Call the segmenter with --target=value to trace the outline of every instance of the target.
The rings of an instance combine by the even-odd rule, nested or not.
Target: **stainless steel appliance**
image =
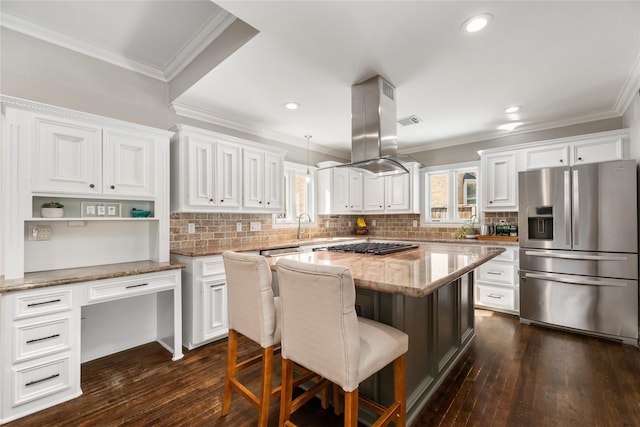
[[[381,255],[418,248],[417,244],[394,243],[382,242],[366,242],[364,243],[345,244],[326,247],[329,251],[352,252],[356,253]]]
[[[638,345],[638,288],[637,183],[636,160],[629,160],[519,172],[520,288],[520,308],[521,322],[545,324],[615,339],[634,345]]]

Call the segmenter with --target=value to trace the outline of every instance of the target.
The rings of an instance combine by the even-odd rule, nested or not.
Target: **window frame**
[[[302,223],[307,227],[312,226],[317,226],[316,201],[315,193],[317,186],[317,168],[315,167],[289,162],[284,162],[283,189],[283,213],[295,212],[295,196],[295,175],[298,174],[306,175],[307,169],[311,172],[311,178],[310,182],[305,183],[306,191],[306,204],[309,208],[307,213],[311,216],[312,222],[303,217]],[[298,217],[293,218],[279,219],[280,212],[272,215],[272,227],[281,229],[286,228],[298,228]]]
[[[479,217],[480,213],[481,187],[480,161],[467,162],[429,167],[423,168],[422,185],[423,190],[422,195],[421,223],[425,226],[456,226],[469,222],[469,219],[455,219],[454,216],[458,206],[457,197],[457,174],[467,172],[476,172],[476,178],[475,182],[476,188],[476,193],[475,197],[476,201],[476,217]],[[448,179],[447,188],[447,219],[432,219],[431,214],[431,176],[436,175],[447,175]],[[463,192],[467,188],[463,179]],[[466,192],[462,197],[466,199]]]

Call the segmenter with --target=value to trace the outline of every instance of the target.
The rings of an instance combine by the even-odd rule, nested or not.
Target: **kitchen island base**
[[[427,296],[420,298],[361,289],[356,290],[356,308],[361,316],[394,326],[409,335],[409,347],[406,364],[407,410],[407,426],[412,423],[451,370],[472,343],[474,337],[473,272],[469,272],[450,283],[439,288]],[[388,405],[393,399],[393,371],[391,365],[387,367],[361,384],[360,392],[378,402]],[[361,409],[360,414],[360,421],[368,425],[375,419],[374,415]]]

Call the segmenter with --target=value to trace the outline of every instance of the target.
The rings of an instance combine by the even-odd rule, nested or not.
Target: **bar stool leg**
[[[280,400],[280,413],[279,426],[281,427],[285,426],[289,421],[291,416],[293,385],[293,362],[288,359],[282,358],[282,380]]]
[[[395,423],[396,427],[405,427],[406,423],[406,353],[394,360],[394,398],[400,405],[400,412]]]
[[[228,351],[225,382],[224,385],[224,389],[222,411],[222,416],[228,415],[230,408],[232,393],[232,385],[231,380],[235,377],[235,373],[237,357],[237,341],[238,337],[236,331],[230,328],[228,336]]]
[[[344,393],[345,397],[344,410],[344,427],[357,427],[358,419],[358,390],[357,388],[353,391]]]
[[[259,400],[259,410],[258,427],[266,427],[268,422],[269,414],[269,406],[272,393],[273,358],[274,354],[274,348],[273,346],[262,349],[262,375],[261,390]]]

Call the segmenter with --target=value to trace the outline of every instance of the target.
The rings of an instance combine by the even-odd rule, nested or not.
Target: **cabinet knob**
[[[492,202],[494,201],[489,201],[490,204],[494,203]]]
[[[90,184],[89,186],[90,188],[94,188],[96,186],[94,184]]]
[[[211,198],[208,200],[211,202],[213,202],[213,199]]]
[[[388,208],[392,207],[390,206],[392,205],[388,205]]]
[[[382,205],[379,205],[379,208],[382,208]]]
[[[578,160],[581,161],[584,159],[582,157],[578,157]]]
[[[222,199],[221,198],[220,203],[223,203],[224,201],[224,199]]]
[[[267,202],[267,205],[270,205],[270,202]]]
[[[112,185],[111,184],[110,189],[114,190],[116,188],[114,187],[116,186]]]
[[[262,204],[262,201],[259,201],[259,204]]]
[[[559,163],[563,163],[563,159],[558,160],[561,162]]]

